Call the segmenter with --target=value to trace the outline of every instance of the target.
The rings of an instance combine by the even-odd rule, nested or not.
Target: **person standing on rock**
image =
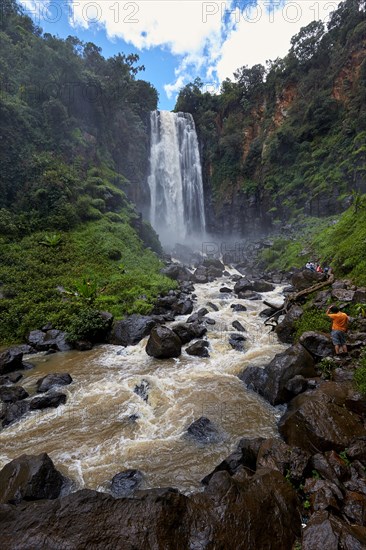
[[[343,353],[347,353],[346,337],[346,333],[348,329],[349,318],[347,314],[343,312],[341,312],[337,306],[331,306],[327,309],[326,313],[332,320],[331,338],[334,346],[336,355]]]

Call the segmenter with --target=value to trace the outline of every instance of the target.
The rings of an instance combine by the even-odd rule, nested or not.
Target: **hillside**
[[[150,311],[157,293],[171,287],[172,282],[159,274],[162,265],[153,251],[160,253],[161,249],[157,236],[148,223],[142,221],[131,200],[136,201],[143,191],[148,161],[148,129],[149,111],[157,107],[157,92],[150,84],[136,77],[143,67],[138,66],[138,56],[120,54],[109,59],[102,57],[100,48],[91,43],[83,43],[73,36],[63,40],[40,31],[13,0],[1,0],[0,43],[0,175],[0,311],[1,317],[0,344],[23,339],[27,331],[51,322],[55,328],[78,330],[77,317],[92,301],[95,308],[108,309],[118,318],[128,313]],[[60,288],[79,295],[79,301],[70,301]],[[95,290],[90,297],[83,285]]]
[[[194,116],[202,148],[207,216],[210,229],[215,232],[220,229],[237,236],[276,230],[286,224],[301,220],[306,216],[327,216],[341,212],[349,206],[351,191],[366,192],[366,15],[363,1],[345,0],[331,16],[327,26],[320,22],[312,22],[292,38],[292,45],[287,57],[268,62],[267,66],[240,67],[232,80],[223,81],[220,95],[213,96],[201,91],[202,83],[198,80],[186,86],[179,95],[175,110],[189,111]]]

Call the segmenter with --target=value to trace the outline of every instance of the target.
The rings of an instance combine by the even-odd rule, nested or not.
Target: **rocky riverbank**
[[[234,452],[202,480],[202,490],[187,496],[172,488],[139,490],[139,472],[121,472],[115,482],[119,489],[109,494],[86,490],[69,493],[73,483],[58,472],[47,455],[20,457],[4,467],[0,474],[0,520],[3,548],[76,548],[90,546],[97,548],[241,548],[247,550],[262,548],[291,550],[300,546],[303,550],[345,548],[360,549],[366,546],[366,493],[365,470],[366,460],[365,397],[358,393],[352,381],[358,359],[366,341],[366,329],[363,318],[353,320],[349,337],[350,356],[336,362],[328,334],[308,330],[297,341],[296,322],[303,315],[304,305],[296,304],[280,319],[276,329],[279,338],[291,346],[263,367],[248,367],[239,375],[242,382],[273,405],[286,408],[279,422],[280,438],[242,438]],[[110,338],[132,344],[150,334],[147,352],[156,357],[176,357],[184,346],[199,342],[200,353],[207,349],[206,328],[210,321],[209,310],[194,312],[194,285],[223,274],[223,265],[199,265],[193,274],[185,268],[174,265],[167,268],[177,280],[182,279],[180,289],[160,298],[153,315],[143,318],[136,316],[114,324]],[[224,292],[237,294],[239,307],[241,298],[255,300],[274,284],[288,281],[288,293],[303,287],[309,273],[273,274],[263,279],[260,274],[247,273],[231,277],[233,285],[227,285]],[[331,299],[343,306],[364,301],[364,289],[354,288],[348,281],[336,281],[331,288],[315,294],[311,300],[320,311]],[[16,379],[23,358],[10,350],[2,364],[3,388],[18,388]],[[217,434],[209,418],[199,418],[189,427],[186,435],[203,443],[207,440],[214,441]],[[193,317],[169,330],[163,323],[183,313]],[[54,380],[41,380],[38,390],[53,388]],[[27,398],[19,397],[19,403],[24,403]]]

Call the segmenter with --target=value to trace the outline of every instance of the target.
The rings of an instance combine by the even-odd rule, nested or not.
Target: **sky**
[[[186,84],[200,77],[204,84],[203,91],[218,92],[222,81],[226,78],[234,79],[233,72],[244,65],[250,66],[285,56],[290,46],[290,38],[312,21],[320,19],[326,22],[330,14],[339,5],[339,0],[236,0],[214,1],[188,0],[139,0],[135,1],[101,0],[21,0],[25,10],[44,31],[63,38],[73,35],[86,42],[90,41],[102,48],[102,53],[106,58],[119,53],[137,53],[146,70],[137,77],[151,82],[159,92],[159,109],[173,110],[178,92]]]

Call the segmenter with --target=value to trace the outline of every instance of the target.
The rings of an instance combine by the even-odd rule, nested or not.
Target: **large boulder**
[[[117,345],[128,346],[135,345],[141,341],[144,337],[148,336],[157,323],[152,317],[134,314],[123,320],[115,322],[110,339],[110,343]]]
[[[303,313],[303,309],[299,306],[295,305],[290,308],[280,323],[276,326],[275,331],[280,341],[284,343],[294,343],[295,323],[299,320]]]
[[[312,331],[309,331],[302,334],[299,340],[302,345],[307,349],[307,351],[317,358],[323,358],[329,356],[333,354],[334,347],[331,340],[330,335],[325,334]]]
[[[28,343],[35,349],[39,351],[46,351],[50,350],[63,351],[67,351],[72,349],[71,345],[67,341],[67,337],[66,333],[59,330],[54,329],[50,329],[46,331],[41,330],[37,330],[31,331],[27,337]]]
[[[287,476],[294,482],[299,483],[302,479],[310,458],[310,454],[297,447],[292,447],[286,444],[283,440],[276,438],[271,438],[263,441],[258,452],[256,464],[257,470],[264,468],[279,471],[282,475]]]
[[[276,355],[272,361],[266,366],[263,373],[263,368],[259,367],[252,367],[248,372],[247,368],[239,377],[245,384],[268,400],[272,405],[276,405],[287,402],[293,396],[287,386],[290,380],[299,375],[306,377],[316,376],[313,358],[302,345],[297,344],[292,346],[282,353]]]
[[[56,470],[52,461],[46,453],[38,455],[23,455],[6,464],[0,472],[0,503],[18,503],[22,500],[54,499],[59,496],[63,482],[63,476]]]
[[[2,421],[2,426],[6,427],[14,422],[26,414],[29,410],[29,402],[25,401],[17,401],[13,403],[5,404],[0,410],[0,417]]]
[[[352,302],[354,299],[355,292],[351,290],[343,289],[335,289],[333,288],[331,293],[332,297],[333,300],[337,300],[341,302]]]
[[[308,269],[304,269],[304,270],[294,273],[291,279],[291,283],[294,288],[298,291],[300,291],[310,287],[320,282],[325,281],[327,277],[325,274],[314,272]]]
[[[247,290],[258,292],[266,292],[273,291],[276,287],[271,283],[262,280],[254,281],[248,281],[245,277],[237,281],[234,287],[234,293],[238,294]]]
[[[191,278],[191,274],[189,270],[185,267],[181,265],[177,264],[172,264],[161,270],[161,273],[172,279],[179,281],[189,281]]]
[[[22,368],[23,352],[18,351],[15,347],[15,349],[9,349],[1,353],[0,354],[0,373],[1,375],[9,373],[17,370]]]
[[[42,393],[47,392],[48,390],[57,386],[62,386],[71,384],[73,380],[71,376],[67,373],[52,373],[43,377],[37,381],[36,386],[37,384],[37,392]]]
[[[291,402],[288,410],[281,419],[279,425],[279,431],[289,445],[297,446],[311,453],[315,451],[325,452],[333,449],[338,452],[343,451],[355,437],[366,436],[366,431],[358,417],[347,409],[335,403],[321,391],[309,392],[298,396]]]
[[[203,325],[202,325],[197,322],[191,323],[181,323],[171,328],[177,334],[183,344],[185,344],[196,338],[200,338],[207,332],[207,328]]]
[[[160,359],[171,358],[180,356],[181,352],[182,343],[179,337],[172,330],[165,326],[155,326],[152,330],[146,346],[146,353],[151,356]]]
[[[208,282],[209,279],[208,270],[207,268],[203,266],[199,266],[195,271],[193,275],[193,281],[197,283],[203,284]]]
[[[312,550],[320,548],[323,550],[345,549],[350,550],[363,550],[366,546],[366,528],[364,527],[350,525],[327,511],[318,511],[312,515],[303,532],[301,550]]]

